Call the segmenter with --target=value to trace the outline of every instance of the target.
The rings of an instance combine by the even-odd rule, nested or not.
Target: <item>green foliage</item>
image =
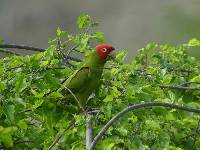
[[[70,50],[70,45],[78,45],[76,51],[87,54],[94,48],[90,43],[105,41],[104,34],[100,32],[95,32],[89,33],[84,31],[96,27],[97,23],[92,21],[89,15],[81,15],[77,22],[78,27],[84,32],[74,36],[58,28],[56,39],[49,39],[49,46],[46,51],[28,56],[13,56],[0,59],[0,147],[19,149],[47,149],[51,145],[58,135],[64,131],[69,125],[72,120],[75,120],[75,125],[71,128],[64,132],[63,136],[55,146],[58,149],[85,149],[85,134],[86,122],[84,114],[77,112],[78,105],[60,101],[62,94],[54,91],[60,87],[62,82],[75,71],[68,67],[64,67],[60,51],[68,54]],[[159,85],[178,85],[187,82],[199,82],[200,66],[200,62],[186,53],[192,47],[200,47],[200,40],[193,39],[187,43],[176,47],[151,43],[144,48],[140,49],[137,56],[130,64],[124,63],[126,54],[122,51],[118,52],[115,62],[107,62],[104,70],[101,87],[94,97],[87,104],[102,111],[94,121],[94,134],[96,135],[109,119],[121,110],[132,104],[144,102],[164,102],[193,107],[199,107],[200,92],[177,89],[162,89]],[[199,128],[197,128],[200,118],[197,114],[160,107],[156,107],[130,112],[113,125],[108,131],[104,137],[98,144],[96,149],[101,149],[110,150],[117,149],[121,150],[132,149],[144,150],[151,149],[175,149],[179,150],[184,149],[198,149],[200,146]],[[77,68],[81,66],[80,62],[69,61]],[[197,87],[198,85],[192,84],[188,87]]]
[[[80,15],[77,21],[77,24],[80,29],[87,28],[89,25],[90,27],[91,17],[90,16],[86,14],[81,14],[83,15]]]

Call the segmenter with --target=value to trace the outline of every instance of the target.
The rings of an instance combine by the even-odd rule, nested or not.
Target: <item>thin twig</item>
[[[67,130],[71,129],[75,124],[75,120],[72,120],[66,129],[62,132],[57,134],[57,136],[53,142],[49,147],[48,150],[51,150],[55,145],[55,144],[59,142],[59,141]]]
[[[29,112],[33,110],[31,109],[27,109],[23,110],[16,113],[19,114]]]
[[[183,106],[177,105],[161,102],[149,102],[145,103],[132,105],[124,109],[113,117],[112,119],[108,121],[106,125],[105,125],[94,139],[93,142],[92,142],[89,150],[94,150],[95,146],[97,143],[109,128],[110,126],[125,114],[129,112],[130,111],[137,110],[135,109],[140,109],[146,107],[159,106],[168,107],[173,109],[177,109],[190,112],[199,113],[200,115],[200,109],[191,108]]]
[[[80,62],[82,62],[82,60],[74,57],[68,56],[67,58],[73,61]]]
[[[22,144],[29,143],[33,143],[33,141],[17,141],[13,143],[16,144]]]
[[[84,113],[86,115],[85,109],[84,109],[82,105],[78,99],[75,95],[68,87],[64,86],[65,90],[66,88],[74,98],[78,104],[81,109]]]
[[[191,73],[192,71],[187,69],[175,68],[167,68],[169,72],[170,71],[178,71],[182,72]]]
[[[75,67],[75,66],[71,64],[68,60],[68,59],[62,51],[61,48],[61,42],[59,38],[58,37],[57,43],[58,45],[57,50],[61,57],[61,59],[64,65],[67,66],[71,67]]]
[[[76,48],[81,44],[79,43],[75,45],[69,50],[68,51],[68,52],[66,56],[68,58],[71,53],[75,50],[76,50]],[[87,34],[89,31],[91,26],[90,24],[83,34]]]
[[[73,51],[74,50],[81,44],[76,44],[78,45],[74,45],[70,50],[68,50],[67,56],[66,54],[67,59],[69,56]]]

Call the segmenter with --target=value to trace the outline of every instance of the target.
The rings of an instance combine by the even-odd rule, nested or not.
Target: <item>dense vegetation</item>
[[[85,137],[86,119],[85,114],[81,111],[77,112],[78,105],[74,105],[61,101],[62,93],[55,92],[61,85],[63,80],[69,77],[75,70],[81,66],[79,59],[73,59],[71,54],[76,52],[75,56],[80,53],[88,54],[93,48],[96,42],[97,43],[106,41],[102,32],[92,32],[93,28],[99,24],[93,21],[88,15],[81,15],[76,23],[82,32],[77,35],[72,35],[58,28],[56,39],[49,39],[49,47],[42,52],[26,56],[11,56],[0,59],[0,149],[12,149],[50,149],[53,147],[59,149],[85,149]],[[93,116],[93,121],[94,135],[96,135],[106,123],[109,120],[118,112],[132,104],[148,102],[162,102],[195,108],[199,108],[200,104],[200,62],[193,57],[189,56],[187,52],[194,47],[200,48],[200,41],[193,39],[187,43],[177,46],[161,45],[153,43],[148,44],[145,48],[139,49],[136,58],[130,63],[123,62],[127,54],[123,51],[119,51],[114,62],[108,62],[105,67],[102,80],[102,84],[96,95],[90,98],[87,105],[101,111]],[[199,149],[200,145],[200,118],[199,114],[162,107],[149,107],[142,109],[130,112],[124,116],[112,126],[98,143],[96,149],[103,149],[107,150],[116,149],[135,149],[139,150],[156,149]]]

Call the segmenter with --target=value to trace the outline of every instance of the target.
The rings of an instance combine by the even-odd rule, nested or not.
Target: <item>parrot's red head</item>
[[[115,53],[113,51],[116,49],[114,47],[108,44],[104,43],[102,44],[100,44],[96,46],[96,49],[97,53],[101,60],[105,60],[104,61],[108,59],[106,58],[110,57],[108,56],[115,57]]]

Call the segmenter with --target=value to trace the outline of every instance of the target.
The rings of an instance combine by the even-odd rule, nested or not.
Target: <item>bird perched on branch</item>
[[[72,99],[79,103],[79,107],[85,108],[87,101],[89,97],[93,92],[99,88],[101,80],[100,81],[102,74],[104,65],[109,58],[114,58],[115,56],[115,48],[112,46],[108,44],[100,44],[95,47],[95,51],[91,52],[85,59],[83,62],[83,66],[68,78],[62,85],[58,92],[61,92],[65,99]]]

